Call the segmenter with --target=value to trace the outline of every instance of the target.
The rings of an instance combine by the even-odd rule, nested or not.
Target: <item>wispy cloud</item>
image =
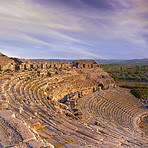
[[[30,51],[35,51],[34,48],[37,48],[37,52],[32,53],[33,57],[35,53],[43,57],[50,57],[49,53],[54,57],[61,57],[63,58],[65,54],[67,57],[74,56],[77,58],[83,56],[78,56],[79,54],[84,56],[82,58],[93,58],[98,57],[102,58],[106,57],[115,58],[134,58],[137,54],[137,58],[142,58],[147,56],[148,38],[148,1],[146,0],[94,0],[53,0],[13,0],[13,4],[8,0],[0,0],[0,39],[1,45],[5,48],[12,46],[11,50],[15,48],[23,52],[24,52],[24,48],[27,47],[25,50]],[[17,56],[22,52],[16,52]],[[44,51],[41,55],[39,50]],[[25,55],[26,58],[30,56]]]

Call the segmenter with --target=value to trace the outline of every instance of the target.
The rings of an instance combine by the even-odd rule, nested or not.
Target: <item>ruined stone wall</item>
[[[78,68],[82,69],[83,68],[87,68],[91,69],[92,68],[97,68],[101,66],[96,62],[91,60],[92,61],[84,60],[85,61],[81,60],[77,60],[72,63],[64,62],[56,62],[40,61],[23,60],[15,58],[11,58],[11,59],[6,56],[3,57],[5,58],[0,58],[0,71],[5,71],[10,70],[15,71],[22,70],[39,69],[49,69],[54,68],[52,69],[67,68]]]
[[[56,100],[65,99],[67,99],[67,95],[68,97],[70,93],[74,93],[78,92],[80,93],[78,94],[83,96],[93,92],[98,91],[105,89],[115,88],[116,86],[116,84],[112,78],[105,72],[99,68],[94,71],[93,69],[75,69],[69,71],[69,75],[68,75],[61,80],[59,80],[63,78],[60,76],[59,78],[57,75],[57,82],[54,81],[55,83],[53,88],[52,84],[49,84],[48,91],[49,89],[49,98],[52,98]]]
[[[97,61],[92,60],[75,60],[73,63],[73,67],[80,68],[96,68],[101,66],[96,62]]]
[[[44,62],[32,61],[28,61],[26,62],[20,63],[22,64],[12,62],[11,64],[10,62],[4,63],[0,62],[0,71],[5,71],[10,70],[14,71],[23,70],[38,69],[48,69],[53,68],[57,69],[62,68],[70,68],[72,64],[70,63],[54,62]]]
[[[14,70],[15,68],[15,64],[14,60],[11,59],[5,55],[1,53],[0,54],[0,71],[10,70]]]

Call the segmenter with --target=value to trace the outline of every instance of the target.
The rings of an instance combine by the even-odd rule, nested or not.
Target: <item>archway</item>
[[[33,68],[33,64],[30,64],[30,68]]]
[[[103,84],[99,84],[98,87],[101,87],[102,91],[104,87]]]
[[[27,68],[25,63],[24,68],[25,71]]]
[[[83,64],[83,68],[85,68],[85,64]]]

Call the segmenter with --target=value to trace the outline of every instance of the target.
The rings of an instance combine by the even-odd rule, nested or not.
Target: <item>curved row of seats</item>
[[[89,113],[94,119],[94,120],[98,120],[104,126],[109,126],[109,128],[111,124],[116,125],[117,125],[118,129],[120,129],[121,133],[123,130],[123,133],[129,133],[129,135],[134,133],[136,129],[135,128],[134,121],[137,116],[143,112],[145,112],[145,110],[141,110],[134,104],[133,104],[133,100],[129,101],[127,105],[127,103],[123,101],[123,96],[119,99],[115,99],[116,97],[116,92],[120,93],[118,91],[118,90],[115,91],[113,90],[114,97],[112,98],[106,96],[110,96],[104,93],[100,93],[96,96],[89,99],[87,99],[85,108],[87,108]],[[129,103],[129,102],[132,103],[132,105],[130,104]],[[108,93],[107,91],[106,93]],[[104,94],[106,95],[102,95]],[[121,102],[120,100],[121,98]],[[114,128],[113,126],[112,128]]]
[[[58,145],[62,143],[58,141],[64,141],[63,134],[71,138],[73,132],[75,139],[79,139],[83,140],[83,137],[88,138],[86,133],[88,129],[86,128],[78,122],[68,120],[66,116],[58,114],[55,109],[47,99],[43,92],[44,92],[45,88],[44,87],[48,84],[53,84],[49,82],[50,78],[31,77],[29,73],[25,72],[21,74],[20,73],[16,74],[6,81],[6,80],[0,82],[2,87],[0,95],[4,98],[8,99],[10,108],[15,112],[18,118],[19,118],[30,126],[34,126],[34,120],[39,122],[45,127],[37,129],[38,133],[44,137],[48,137],[50,141],[54,140],[52,144]],[[124,130],[124,128],[129,130],[128,136],[130,136],[130,132],[134,130],[133,120],[138,114],[143,111],[136,111],[135,104],[131,109],[131,105],[123,104],[124,100],[116,99],[116,90],[111,93],[115,96],[112,98],[108,97],[105,93],[96,93],[90,98],[88,97],[87,99],[81,98],[82,104],[81,108],[83,108],[83,116],[85,116],[85,119],[91,121],[99,121],[106,128],[103,130],[109,130],[110,132],[109,136],[112,135],[110,138],[112,138],[113,135],[117,137],[117,135],[123,136],[127,130]],[[102,134],[93,131],[94,137],[95,137],[97,133],[100,137]],[[80,128],[84,128],[84,132],[78,132]],[[20,114],[19,110],[22,106],[23,110]],[[112,132],[113,130],[119,133]],[[28,80],[26,78],[30,76]],[[90,141],[89,143],[93,144]],[[95,139],[91,138],[93,140]]]
[[[0,94],[2,95],[2,93],[6,94],[4,97],[6,97],[9,102],[9,108],[13,111],[15,112],[16,116],[24,122],[28,124],[28,126],[33,126],[34,123],[33,120],[36,120],[45,126],[46,128],[42,130],[43,129],[37,131],[42,135],[43,135],[47,136],[51,142],[52,140],[54,145],[60,145],[63,140],[63,144],[65,140],[66,139],[62,138],[64,132],[65,135],[69,135],[68,138],[71,139],[70,133],[74,132],[71,128],[72,127],[65,126],[70,123],[65,116],[64,119],[64,123],[63,120],[59,118],[59,116],[54,110],[54,109],[50,103],[45,97],[43,93],[39,93],[41,92],[43,87],[49,82],[49,78],[31,78],[30,76],[30,79],[26,81],[26,78],[30,75],[26,73],[21,74],[16,74],[12,76],[10,80],[1,82],[4,88]],[[20,114],[19,111],[20,107],[22,107],[24,111]],[[75,135],[77,135],[76,139],[79,139],[79,133],[75,132]],[[77,129],[77,127],[73,125],[71,126],[74,126],[74,129]],[[78,125],[81,126],[83,125]],[[63,128],[60,127],[62,126]],[[53,136],[56,135],[58,136]]]

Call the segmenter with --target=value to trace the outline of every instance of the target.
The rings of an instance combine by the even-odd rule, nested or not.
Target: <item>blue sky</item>
[[[148,0],[78,0],[0,0],[0,52],[12,57],[27,58],[61,58],[72,59],[91,58],[95,59],[99,58],[110,59],[123,59],[144,58],[148,58]]]

